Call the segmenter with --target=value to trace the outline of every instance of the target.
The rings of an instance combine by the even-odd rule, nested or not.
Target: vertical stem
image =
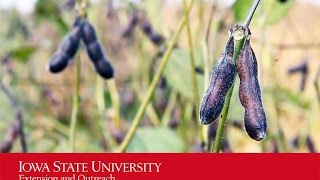
[[[75,93],[73,97],[72,111],[70,128],[69,137],[69,148],[70,152],[75,152],[75,134],[76,126],[78,118],[79,105],[80,101],[80,81],[81,63],[80,59],[81,61],[80,55],[76,62],[76,86]]]
[[[20,142],[23,154],[24,153],[26,153],[28,149],[27,148],[27,144],[24,131],[23,129],[24,127],[23,120],[23,116],[17,100],[11,93],[7,87],[3,84],[1,80],[0,81],[0,90],[6,95],[9,100],[12,107],[16,114],[16,122],[14,122],[12,127],[14,132],[18,134],[20,137]],[[13,143],[13,139],[9,138],[9,144],[5,145],[11,147]],[[0,152],[2,152],[2,145],[0,145]],[[12,137],[11,134],[10,137]],[[8,148],[3,148],[6,149]],[[10,133],[10,130],[9,131]]]
[[[98,125],[97,126],[101,132],[101,135],[103,139],[106,144],[106,147],[110,146],[112,149],[112,145],[115,144],[112,138],[111,137],[110,132],[106,130],[105,125],[106,127],[106,124],[104,120],[104,114],[106,105],[105,104],[104,84],[104,79],[103,79],[99,76],[97,76],[96,79],[96,95],[97,107],[99,115],[99,118],[96,118],[95,121]]]
[[[103,113],[105,109],[105,105],[104,88],[104,83],[103,79],[99,76],[97,76],[96,79],[96,94],[97,106],[99,113],[103,114]]]
[[[186,24],[188,40],[189,49],[190,63],[191,69],[191,73],[193,92],[193,97],[196,111],[197,110],[198,110],[200,106],[200,101],[199,103],[200,98],[199,97],[199,93],[197,79],[195,71],[195,60],[193,48],[193,44],[192,40],[190,24],[189,17],[186,0],[183,0],[183,4],[184,14],[186,18]],[[202,125],[201,125],[198,123],[197,123],[199,131],[199,135],[202,142],[204,142],[204,137],[202,131]],[[197,122],[200,120],[198,111],[196,114],[196,118]]]
[[[221,144],[224,132],[226,122],[227,118],[232,95],[234,87],[234,82],[232,86],[229,90],[226,96],[226,98],[222,113],[222,118],[220,119],[216,135],[214,144],[213,149],[212,151],[218,154],[221,148]],[[238,29],[233,33],[238,35],[238,38],[233,38],[235,39],[234,44],[235,44],[234,48],[235,47],[233,59],[233,60],[236,65],[236,61],[239,54],[243,46],[245,38],[245,33],[243,29]]]
[[[212,151],[216,153],[220,153],[219,152],[221,148],[221,145],[224,132],[226,122],[229,109],[229,107],[233,91],[234,85],[234,83],[231,88],[228,92],[226,98],[225,104],[222,113],[222,118],[220,119],[216,135],[214,144],[213,149]]]
[[[159,69],[155,75],[149,87],[145,98],[140,106],[131,126],[125,138],[119,148],[119,152],[125,152],[139,125],[143,115],[153,95],[155,90],[164,70],[173,50],[176,43],[186,23],[186,18],[184,15],[184,17],[180,23],[177,30],[168,46],[168,48],[165,53],[162,59]],[[194,2],[194,0],[192,0],[189,7],[188,8],[188,13],[189,13],[191,9]]]
[[[244,24],[245,27],[248,27],[255,12],[255,11],[259,4],[260,0],[255,0],[251,7],[248,15],[246,20]]]
[[[108,86],[111,96],[112,104],[114,112],[114,115],[112,119],[113,120],[113,124],[118,128],[122,127],[121,126],[120,108],[120,99],[119,94],[117,89],[116,84],[114,79],[111,79],[107,81]]]
[[[144,55],[146,54],[144,50],[143,49],[143,44],[140,40],[137,46],[139,54],[139,62],[140,67],[139,71],[140,71],[138,80],[139,79],[141,83],[140,87],[143,87],[144,90],[144,88],[149,86],[150,82],[149,68],[150,68]],[[146,111],[148,115],[153,126],[157,126],[160,124],[160,120],[152,104],[153,103],[150,103],[147,108]],[[140,90],[137,90],[139,99],[143,99],[143,92],[140,93]]]
[[[216,5],[214,0],[213,3],[210,9],[209,21],[208,22],[206,33],[205,40],[208,45],[209,43],[209,39],[211,28],[212,23],[213,19],[213,16],[216,9]]]
[[[318,101],[319,105],[320,103],[320,92],[319,81],[318,83],[320,76],[320,64],[319,64],[316,75],[315,76],[313,83],[316,93]]]
[[[177,97],[178,93],[174,90],[172,90],[170,95],[169,98],[168,103],[163,115],[161,123],[162,126],[167,127],[169,125],[170,121],[171,114],[176,104]]]

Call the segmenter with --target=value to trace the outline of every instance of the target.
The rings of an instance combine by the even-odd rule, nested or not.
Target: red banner
[[[179,179],[186,180],[201,179],[217,179],[221,178],[226,179],[253,179],[257,180],[266,179],[285,179],[320,180],[320,154],[0,154],[0,180],[99,180],[124,180],[131,179],[148,180]]]

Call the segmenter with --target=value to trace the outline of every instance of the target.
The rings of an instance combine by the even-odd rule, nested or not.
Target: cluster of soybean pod
[[[97,73],[105,79],[109,79],[113,77],[114,73],[113,68],[105,54],[99,42],[94,28],[87,19],[79,16],[75,18],[72,28],[65,37],[63,41],[60,45],[58,49],[53,55],[47,67],[48,70],[53,73],[58,73],[65,69],[74,57],[78,50],[82,39],[86,47],[87,53],[92,62]]]
[[[202,99],[200,107],[200,117],[201,123],[207,125],[218,119],[223,109],[226,95],[234,83],[236,74],[238,74],[240,79],[239,96],[240,101],[245,110],[244,121],[245,128],[249,136],[253,139],[259,141],[266,137],[266,131],[267,127],[266,118],[261,98],[261,93],[258,78],[258,73],[257,60],[254,52],[250,44],[250,31],[248,27],[243,27],[246,34],[243,46],[236,60],[236,65],[233,60],[235,48],[234,43],[234,36],[233,32],[242,25],[236,25],[230,29],[230,36],[229,38],[223,54],[214,67],[211,76],[209,85]]]

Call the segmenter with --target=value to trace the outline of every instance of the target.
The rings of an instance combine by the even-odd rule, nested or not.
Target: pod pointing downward
[[[235,66],[233,62],[233,58],[234,44],[233,37],[230,37],[227,43],[224,53],[215,66],[212,71],[209,85],[202,99],[200,107],[200,119],[201,123],[206,125],[211,123],[217,119],[221,113],[224,105],[225,99],[227,93],[231,87],[234,81],[235,73],[236,73]]]
[[[245,110],[244,121],[245,127],[248,134],[252,139],[259,141],[266,137],[266,130],[267,128],[266,117],[262,103],[261,96],[260,86],[258,80],[258,70],[256,57],[250,45],[250,40],[246,40],[245,44],[238,57],[237,64],[237,71],[239,75],[240,80],[239,93],[239,98],[241,103]]]
[[[56,52],[55,52],[47,66],[47,70],[48,70],[53,73],[58,73],[62,71],[68,66],[70,59],[72,59],[75,55],[78,50],[82,33],[82,23],[81,18],[77,17],[74,22],[73,26],[69,33],[66,36]]]

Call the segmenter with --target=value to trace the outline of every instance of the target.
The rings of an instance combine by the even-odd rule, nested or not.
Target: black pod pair
[[[221,113],[224,105],[226,95],[234,82],[236,72],[238,72],[240,80],[239,97],[241,103],[245,110],[244,122],[247,133],[253,139],[259,141],[265,138],[267,125],[266,122],[266,118],[262,103],[260,87],[258,82],[257,63],[256,57],[250,45],[250,39],[245,40],[244,46],[241,50],[237,60],[236,66],[233,61],[234,43],[233,37],[230,37],[227,43],[224,53],[213,69],[211,76],[210,83],[202,99],[200,109],[200,117],[201,123],[206,125],[211,123],[217,119]]]
[[[71,30],[65,38],[59,48],[57,52],[55,52],[53,56],[48,65],[48,70],[53,73],[58,73],[65,69],[72,58],[73,58],[77,51],[80,43],[80,39],[82,39],[86,47],[89,57],[94,65],[95,69],[99,75],[106,79],[112,78],[114,73],[112,65],[109,62],[102,49],[100,44],[97,39],[95,29],[87,20],[83,20],[79,17],[77,17]]]

